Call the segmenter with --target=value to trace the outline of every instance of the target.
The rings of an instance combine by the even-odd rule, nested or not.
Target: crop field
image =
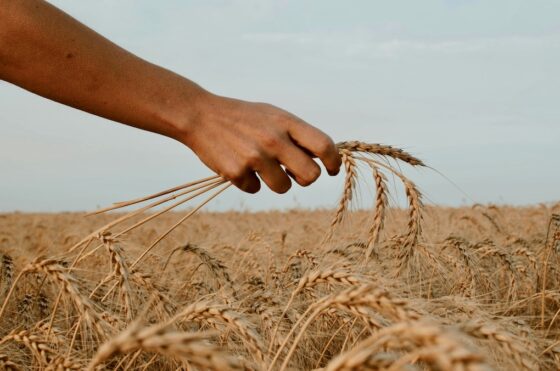
[[[0,363],[4,369],[228,370],[233,369],[272,370],[552,370],[560,368],[560,203],[520,207],[485,205],[457,208],[423,205],[419,187],[402,174],[422,163],[400,150],[352,144],[340,145],[345,167],[343,194],[337,209],[214,213],[192,208],[181,211],[165,208],[165,202],[127,214],[120,210],[88,216],[82,213],[34,214],[0,214]],[[197,193],[203,197],[217,195],[229,184],[215,177],[156,195],[147,202],[168,196],[168,204]],[[357,185],[371,188],[373,207],[361,209],[352,207]],[[398,207],[392,202],[393,182],[402,188],[407,207]],[[407,164],[397,168],[395,160]]]

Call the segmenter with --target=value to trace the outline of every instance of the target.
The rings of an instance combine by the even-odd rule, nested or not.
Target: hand
[[[302,186],[308,186],[316,180],[321,173],[321,169],[312,158],[317,157],[321,160],[330,175],[335,175],[339,172],[341,161],[338,151],[331,138],[321,131],[293,115],[272,105],[261,103],[254,103],[207,94],[201,101],[197,117],[189,122],[179,140],[192,149],[207,166],[246,192],[255,193],[260,189],[260,182],[256,174],[276,193],[286,193],[291,187],[291,177]]]

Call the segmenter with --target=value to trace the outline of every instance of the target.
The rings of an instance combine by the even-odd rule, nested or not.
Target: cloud
[[[358,32],[339,32],[335,33],[321,32],[268,32],[264,33],[244,33],[241,38],[246,41],[261,44],[280,44],[285,46],[321,49],[326,49],[352,57],[393,58],[401,57],[410,54],[473,54],[507,49],[512,50],[518,49],[558,47],[560,43],[560,35],[545,36],[541,37],[529,36],[495,37],[441,40],[392,38],[388,39],[377,39],[374,34],[366,34]]]

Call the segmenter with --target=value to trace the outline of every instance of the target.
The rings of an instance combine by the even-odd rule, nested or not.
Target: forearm
[[[147,62],[126,51],[46,2],[38,0],[0,0],[0,78],[20,86],[42,96],[109,119],[178,139],[185,136],[191,121],[195,118],[207,93],[196,84],[172,72]]]

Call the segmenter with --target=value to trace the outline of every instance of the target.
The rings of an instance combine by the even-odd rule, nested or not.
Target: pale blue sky
[[[125,48],[188,77],[216,93],[251,100],[265,101],[286,108],[332,135],[336,141],[358,139],[405,147],[456,183],[473,201],[520,204],[560,200],[560,173],[557,160],[560,140],[560,75],[557,70],[560,63],[560,1],[515,1],[304,1],[300,0],[108,1],[83,2],[56,0],[55,4]],[[20,210],[31,211],[83,210],[152,192],[205,176],[210,173],[187,148],[166,138],[132,129],[53,103],[5,83],[0,83],[0,211]],[[288,194],[279,196],[265,190],[252,197],[232,188],[215,203],[213,209],[334,206],[339,195],[342,178],[324,179],[306,190],[295,185]],[[433,203],[461,205],[467,198],[443,177],[429,170],[407,171]]]

